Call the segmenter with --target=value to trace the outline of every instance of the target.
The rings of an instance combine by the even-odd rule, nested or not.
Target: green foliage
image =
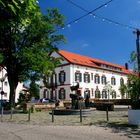
[[[27,111],[27,104],[30,100],[31,99],[30,96],[29,92],[25,92],[27,93],[19,93],[19,97],[17,105],[19,105],[21,110],[22,108],[24,113],[25,112]]]
[[[122,82],[119,88],[120,94],[121,92],[122,100],[124,97],[126,92],[127,93],[128,92],[127,85],[123,83]]]
[[[140,74],[139,76],[140,70],[138,68],[139,66],[137,58],[138,53],[137,55],[137,53],[133,51],[131,54],[130,59],[130,63],[134,64],[134,72],[137,72],[132,75],[129,75],[129,79],[130,81],[128,87],[129,91],[131,94],[131,105],[133,109],[140,109],[140,76],[139,78]]]
[[[129,91],[131,94],[132,109],[133,108],[138,109],[139,108],[140,110],[140,80],[138,76],[133,75],[129,75],[130,82],[129,85]]]
[[[15,90],[19,81],[23,81],[33,78],[31,77],[36,77],[36,79],[40,79],[42,77],[51,73],[54,69],[60,62],[60,58],[54,58],[51,54],[56,51],[58,51],[59,45],[60,43],[65,41],[64,36],[56,33],[59,28],[63,26],[63,21],[64,17],[58,12],[58,9],[48,9],[46,15],[42,15],[40,9],[36,3],[36,0],[13,0],[9,1],[1,0],[0,3],[1,8],[0,15],[0,53],[0,59],[2,63],[6,68],[8,75],[8,79],[10,87],[10,101],[14,102]]]
[[[36,81],[31,81],[29,90],[31,98],[32,97],[36,97],[34,98],[39,99],[39,86],[34,82]]]

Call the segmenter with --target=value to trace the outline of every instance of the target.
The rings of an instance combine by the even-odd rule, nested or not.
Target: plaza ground
[[[6,122],[2,123],[0,123],[0,140],[44,140],[113,140],[128,140],[130,139],[135,140],[139,140],[140,138],[140,130],[136,129],[131,130],[130,128],[128,129],[121,130],[121,129],[110,128],[106,126],[93,126],[95,125],[89,126],[57,126],[59,125],[52,126],[54,125],[48,126],[37,125],[29,124],[28,125],[22,124],[4,123]]]
[[[55,115],[54,118],[54,122],[52,122],[52,116],[48,113],[52,112],[47,110],[48,111],[44,111],[32,113],[31,112],[30,121],[28,121],[28,114],[24,114],[20,113],[13,114],[12,121],[10,118],[10,114],[5,114],[2,119],[2,121],[0,124],[0,140],[27,140],[25,139],[34,140],[60,140],[58,139],[65,140],[63,139],[72,140],[90,140],[88,139],[101,140],[103,139],[108,140],[113,140],[111,139],[118,140],[126,140],[131,139],[135,140],[140,139],[140,127],[136,126],[128,125],[128,112],[127,110],[123,111],[110,111],[109,114],[109,120],[107,123],[106,116],[106,112],[104,111],[92,111],[90,115],[87,116],[82,118],[82,124],[80,121],[80,116],[78,115],[65,115],[63,116],[59,115]]]

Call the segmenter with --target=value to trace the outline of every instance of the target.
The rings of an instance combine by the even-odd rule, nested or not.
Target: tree
[[[51,56],[52,52],[58,51],[58,46],[61,41],[65,41],[64,36],[56,33],[57,29],[63,26],[63,21],[64,17],[59,13],[57,9],[48,9],[46,15],[42,15],[40,9],[37,5],[35,0],[20,0],[15,2],[18,4],[14,8],[14,12],[7,11],[7,6],[3,6],[0,10],[0,47],[1,45],[0,52],[0,56],[1,60],[0,60],[7,72],[8,79],[10,88],[10,94],[9,101],[11,102],[11,106],[14,106],[15,100],[15,93],[18,83],[34,77],[38,79],[46,75],[49,75],[53,70],[59,63],[61,59]],[[3,2],[5,0],[0,0]]]
[[[35,80],[34,80],[32,81],[31,81],[29,90],[30,96],[31,97],[36,97],[34,98],[39,99],[39,86],[37,85]]]
[[[131,64],[134,64],[134,73],[129,75],[128,79],[129,79],[128,89],[130,94],[131,94],[131,105],[133,109],[140,109],[140,82],[139,71],[138,66],[139,68],[138,64],[139,66],[138,61],[138,57],[137,59],[138,51],[137,53],[133,51],[131,54],[130,59]]]
[[[108,81],[105,86],[103,88],[106,92],[107,90],[108,96],[108,102],[110,99],[110,95],[113,91],[112,87]]]
[[[129,77],[130,81],[128,85],[128,89],[131,95],[131,105],[133,109],[140,109],[140,80],[138,76],[136,75],[129,75]]]
[[[127,93],[127,85],[126,85],[123,83],[122,82],[119,88],[119,90],[121,94],[122,99],[124,99],[125,93]]]

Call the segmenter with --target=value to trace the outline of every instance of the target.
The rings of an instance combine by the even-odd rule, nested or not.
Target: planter
[[[128,122],[129,124],[140,125],[140,110],[135,110],[131,109],[129,110],[128,111]]]

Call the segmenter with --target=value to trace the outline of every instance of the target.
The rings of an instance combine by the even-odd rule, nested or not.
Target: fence
[[[60,125],[86,125],[97,124],[106,123],[107,121],[110,123],[127,123],[128,121],[128,114],[127,116],[128,111],[127,110],[123,111],[109,111],[108,113],[105,111],[101,111],[93,110],[89,112],[85,112],[82,110],[76,115],[54,115],[54,110],[47,110],[31,113],[31,112],[30,108],[27,114],[19,112],[15,110],[12,111],[14,112],[5,112],[4,110],[2,117],[1,116],[1,121],[5,122],[22,123],[28,124],[29,123],[33,124],[48,125],[53,125],[51,124]]]

